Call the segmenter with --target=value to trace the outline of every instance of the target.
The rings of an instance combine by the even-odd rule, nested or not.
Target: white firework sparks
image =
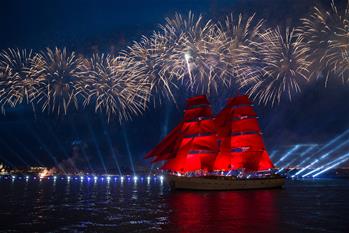
[[[29,104],[37,94],[38,80],[36,76],[32,75],[30,71],[35,55],[31,50],[9,49],[3,50],[0,54],[0,103],[3,114],[6,106],[14,107],[18,104],[22,103],[24,99]]]
[[[314,76],[317,77],[322,73],[326,76],[326,85],[330,74],[338,76],[344,80],[349,81],[349,58],[348,60],[349,46],[349,0],[346,8],[342,9],[338,9],[333,0],[331,3],[331,9],[328,11],[322,9],[318,7],[315,7],[309,17],[301,19],[302,21],[302,27],[300,31],[304,36],[307,41],[307,45],[311,51],[310,56],[313,63],[312,67]]]
[[[286,29],[286,34],[282,33],[278,27],[276,30],[269,30],[262,34],[261,35],[262,42],[259,46],[260,52],[263,58],[263,76],[256,80],[255,79],[251,79],[248,93],[254,97],[258,102],[266,104],[270,103],[273,105],[279,103],[284,93],[285,93],[291,101],[293,94],[301,91],[301,84],[309,79],[309,68],[311,64],[307,57],[309,50],[304,44],[302,35],[295,34],[295,30]]]
[[[84,83],[83,92],[85,99],[84,104],[94,104],[95,111],[105,112],[109,121],[112,116],[117,116],[120,121],[129,119],[134,115],[141,113],[144,109],[144,102],[147,95],[145,85],[141,80],[133,77],[128,74],[128,70],[126,70],[127,64],[127,60],[120,57],[115,58],[109,55],[101,54],[102,55],[94,54],[91,59],[87,60],[85,65],[87,77]]]
[[[62,113],[66,114],[69,107],[73,105],[77,110],[78,106],[78,96],[80,92],[77,87],[81,86],[84,81],[84,73],[82,72],[83,64],[83,58],[74,52],[70,53],[64,48],[62,49],[56,48],[52,50],[48,48],[45,52],[42,52],[36,57],[34,66],[32,72],[39,78],[40,82],[39,93],[35,100],[36,103],[42,105],[42,111],[55,112],[59,115]]]

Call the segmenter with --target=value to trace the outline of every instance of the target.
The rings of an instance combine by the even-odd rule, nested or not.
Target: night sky
[[[268,25],[293,26],[298,25],[300,17],[305,17],[316,3],[327,9],[330,1],[296,0],[232,0],[210,1],[206,0],[160,1],[105,1],[77,0],[43,1],[35,0],[29,1],[9,0],[0,2],[0,49],[10,48],[30,48],[36,51],[48,47],[64,47],[86,55],[96,52],[105,52],[116,53],[143,35],[148,35],[162,23],[165,17],[171,17],[177,12],[186,14],[190,10],[207,18],[222,20],[227,14],[243,12],[249,14],[256,12],[256,17],[266,19]],[[129,154],[136,167],[150,164],[143,159],[145,153],[153,147],[180,121],[184,104],[181,97],[176,105],[169,103],[149,109],[141,116],[135,116],[133,120],[120,124],[116,119],[109,122],[104,114],[96,114],[89,109],[70,112],[67,116],[60,117],[39,112],[33,113],[30,106],[22,105],[7,111],[6,116],[0,115],[0,160],[8,165],[22,166],[31,164],[53,166],[56,161],[60,161],[71,156],[73,145],[78,145],[93,167],[101,168],[103,161],[110,171],[116,167],[112,154],[113,150],[121,167],[130,168]],[[324,79],[315,80],[304,87],[303,92],[290,102],[285,98],[279,106],[256,106],[265,138],[266,145],[269,150],[288,145],[308,143],[325,143],[349,128],[349,110],[348,103],[349,97],[348,84],[343,84],[341,80],[331,77],[328,86],[324,87]],[[218,109],[224,104],[225,98],[214,97],[211,102]],[[335,1],[340,4],[345,4],[345,1]],[[231,95],[237,94],[232,90]]]

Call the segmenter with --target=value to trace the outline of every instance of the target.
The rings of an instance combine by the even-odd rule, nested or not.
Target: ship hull
[[[167,180],[172,189],[195,190],[239,190],[260,189],[264,189],[281,188],[285,183],[285,178],[281,177],[266,178],[250,179],[236,179],[229,177],[222,177],[218,176],[210,177],[184,177],[168,175]]]

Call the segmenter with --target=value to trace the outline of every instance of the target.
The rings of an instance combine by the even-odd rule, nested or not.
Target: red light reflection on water
[[[262,232],[280,232],[277,225],[278,219],[278,212],[275,203],[280,190],[264,190],[260,191],[248,191],[226,192],[175,192],[169,196],[170,217],[169,218],[171,230],[178,232],[213,232],[217,233],[224,232],[249,233]]]

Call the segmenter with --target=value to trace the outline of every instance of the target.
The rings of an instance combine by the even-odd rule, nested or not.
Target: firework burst
[[[77,110],[78,106],[78,96],[81,91],[78,87],[83,86],[84,73],[82,69],[84,62],[83,58],[75,54],[74,52],[70,53],[67,52],[66,48],[62,49],[56,48],[52,50],[48,48],[45,52],[42,52],[36,57],[34,67],[33,65],[32,73],[39,78],[40,82],[39,93],[35,100],[36,103],[42,106],[42,111],[56,112],[58,115],[62,113],[66,114],[69,107],[73,105]]]
[[[25,99],[29,104],[36,95],[37,93],[38,84],[38,80],[30,71],[33,61],[35,55],[33,54],[31,50],[9,49],[0,52],[0,103],[3,114],[6,106],[14,107],[18,104],[22,103]]]
[[[210,20],[204,20],[201,15],[197,17],[190,12],[186,15],[175,14],[174,18],[166,18],[164,24],[149,36],[134,42],[117,56],[95,54],[90,58],[85,58],[74,53],[69,53],[64,49],[48,49],[37,54],[30,51],[9,49],[0,53],[0,103],[3,113],[6,106],[14,107],[25,100],[29,103],[40,105],[43,111],[53,112],[57,114],[66,114],[71,107],[93,105],[96,112],[105,112],[109,119],[116,115],[119,120],[127,119],[144,111],[149,102],[157,103],[166,100],[176,101],[178,97],[187,94],[221,94],[226,90],[231,93],[232,89],[246,91],[261,103],[277,104],[285,94],[290,100],[294,94],[301,91],[301,83],[307,81],[310,73],[318,75],[320,73],[333,74],[349,81],[349,4],[342,12],[332,3],[331,11],[325,11],[315,7],[308,19],[302,19],[302,27],[296,31],[287,29],[285,34],[278,28],[264,30],[264,21],[255,19],[254,15],[247,17],[229,15],[223,23],[214,23]]]
[[[168,38],[174,43],[181,41],[184,38],[189,41],[193,43],[196,41],[200,40],[205,33],[210,30],[213,25],[210,20],[204,23],[202,16],[197,17],[190,11],[187,16],[183,16],[180,14],[176,13],[174,17],[165,19],[166,23],[164,25],[160,25],[160,28],[163,34]]]
[[[303,34],[307,41],[307,45],[311,51],[310,56],[313,63],[314,76],[318,77],[320,73],[325,74],[327,83],[329,75],[333,74],[340,77],[344,80],[348,81],[349,69],[349,60],[348,56],[349,50],[349,0],[346,8],[340,11],[332,0],[330,11],[323,10],[318,7],[314,7],[313,11],[308,18],[301,19],[303,26],[300,31]]]
[[[268,30],[264,33],[260,35],[262,41],[259,45],[259,51],[263,59],[263,76],[256,80],[254,78],[249,81],[250,86],[247,92],[260,102],[265,104],[270,103],[273,105],[280,102],[282,96],[285,93],[291,101],[293,94],[301,91],[301,83],[308,80],[309,68],[311,64],[307,57],[309,50],[304,44],[302,36],[295,33],[295,30],[286,29],[286,34],[282,33],[278,27],[276,30]]]
[[[171,59],[171,45],[165,36],[155,33],[149,38],[144,36],[140,42],[134,42],[130,47],[129,45],[128,50],[123,52],[123,56],[127,58],[127,65],[128,75],[142,81],[142,83],[147,84],[144,88],[148,89],[146,101],[152,99],[154,104],[159,101],[161,102],[163,98],[175,101],[174,100],[173,90],[177,87],[173,81],[175,74],[168,69]]]
[[[147,97],[147,89],[142,80],[129,75],[129,71],[127,69],[128,60],[121,57],[115,58],[109,55],[101,54],[103,55],[94,54],[91,59],[85,61],[85,66],[87,77],[85,80],[83,90],[83,94],[85,98],[84,105],[94,103],[95,112],[104,112],[108,116],[108,120],[113,116],[118,116],[119,120],[129,119],[132,115],[136,115],[140,113],[144,110],[144,102]]]
[[[263,20],[255,21],[255,14],[247,18],[240,14],[236,19],[233,15],[228,16],[225,21],[223,25],[219,25],[224,33],[226,44],[226,51],[225,51],[230,68],[234,78],[234,83],[244,87],[246,80],[257,79],[261,74],[260,64],[259,66],[260,61],[258,57],[257,48],[259,44],[260,35],[261,35],[264,22]]]
[[[332,3],[332,10],[336,15],[337,20],[338,24],[337,28],[338,32],[336,32],[336,36],[333,41],[331,41],[329,49],[327,55],[329,59],[330,64],[334,73],[340,77],[341,77],[343,81],[349,81],[349,0],[346,7],[343,11],[340,11],[339,12],[333,1]]]
[[[167,38],[172,46],[170,60],[168,61],[166,70],[175,75],[177,80],[181,81],[192,93],[203,93],[218,92],[218,87],[227,83],[227,79],[231,76],[229,65],[226,59],[224,34],[218,26],[210,21],[203,21],[202,16],[196,17],[190,12],[187,17],[177,14],[173,19],[167,18],[166,24],[160,27],[162,30],[161,35]]]

